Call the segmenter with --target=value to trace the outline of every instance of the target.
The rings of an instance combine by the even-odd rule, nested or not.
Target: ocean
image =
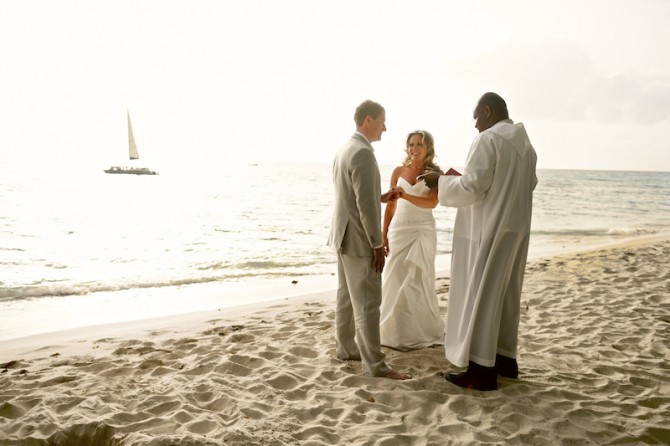
[[[160,172],[159,176],[107,175],[100,170],[81,172],[43,169],[32,173],[0,167],[0,340],[37,333],[47,329],[64,328],[244,304],[274,297],[270,292],[245,292],[254,287],[279,283],[302,293],[313,289],[299,287],[310,282],[310,278],[325,277],[329,288],[335,288],[335,256],[326,245],[333,197],[329,163],[319,164],[275,164],[241,165],[220,170],[184,173],[176,169]],[[670,172],[647,172],[540,170],[535,196],[530,250],[548,250],[622,240],[629,237],[670,232]],[[438,206],[435,211],[438,235],[437,271],[448,269],[455,210]],[[388,185],[393,166],[381,166],[383,186]]]

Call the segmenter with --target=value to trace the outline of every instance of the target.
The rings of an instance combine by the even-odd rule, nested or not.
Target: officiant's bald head
[[[509,119],[509,116],[506,103],[502,97],[495,93],[491,92],[486,92],[479,100],[473,114],[473,118],[475,121],[475,127],[481,132],[488,129],[498,122],[505,119]]]

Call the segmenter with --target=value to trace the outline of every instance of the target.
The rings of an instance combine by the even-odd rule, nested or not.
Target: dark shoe
[[[495,369],[497,374],[504,377],[515,379],[517,379],[519,373],[518,369],[518,365],[516,359],[497,354],[496,356]]]
[[[447,380],[460,387],[465,388],[483,391],[488,391],[497,390],[497,375],[494,367],[485,367],[470,361],[467,371],[459,373],[449,373],[446,377]]]

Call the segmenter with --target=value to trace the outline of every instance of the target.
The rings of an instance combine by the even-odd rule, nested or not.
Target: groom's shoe
[[[495,369],[498,375],[509,378],[517,379],[519,374],[518,368],[518,364],[515,358],[511,358],[498,354],[496,354]]]
[[[497,377],[495,367],[485,367],[470,361],[467,371],[459,373],[449,373],[446,377],[447,380],[460,387],[465,388],[483,391],[488,391],[497,390]]]

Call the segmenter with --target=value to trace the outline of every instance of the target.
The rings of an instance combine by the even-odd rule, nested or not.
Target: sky
[[[467,1],[315,0],[116,0],[112,1],[4,0],[0,2],[0,162],[18,169],[64,165],[97,170],[122,161],[127,155],[126,110],[130,112],[142,164],[168,172],[187,167],[225,169],[240,163],[330,162],[339,146],[354,132],[353,112],[365,98],[380,102],[386,109],[387,132],[374,146],[380,164],[398,165],[402,159],[406,133],[421,128],[434,133],[438,163],[444,168],[462,166],[476,132],[472,118],[473,107],[483,92],[495,91],[507,101],[511,119],[525,124],[538,156],[538,169],[565,169],[670,171],[670,0]]]

